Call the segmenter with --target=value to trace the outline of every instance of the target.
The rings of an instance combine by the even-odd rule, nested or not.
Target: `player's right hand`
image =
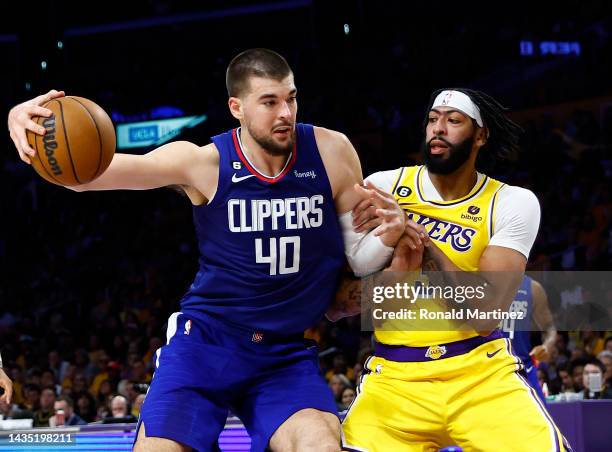
[[[415,271],[421,268],[423,259],[424,243],[409,227],[406,227],[406,231],[400,239],[395,247],[393,256],[389,265],[385,270],[390,271],[400,272]]]
[[[406,240],[407,245],[409,246],[415,251],[418,247],[425,246],[425,247],[430,245],[430,239],[427,231],[424,226],[412,220],[407,219],[404,234],[402,238]]]
[[[36,151],[30,147],[27,140],[26,129],[39,135],[45,135],[45,128],[36,124],[31,118],[35,116],[39,116],[48,117],[52,115],[52,111],[41,106],[53,99],[65,96],[63,91],[52,90],[47,93],[36,97],[15,106],[10,111],[8,117],[8,125],[10,136],[16,147],[22,161],[31,164],[30,157],[35,155]]]
[[[395,246],[399,239],[404,233],[407,218],[403,210],[391,194],[384,191],[375,186],[371,181],[367,181],[365,187],[357,184],[353,187],[362,199],[353,210],[353,224],[355,232],[362,232],[367,233],[374,228],[374,235],[380,237],[383,244],[390,247]]]

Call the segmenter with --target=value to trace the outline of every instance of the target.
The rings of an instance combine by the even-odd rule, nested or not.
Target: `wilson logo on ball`
[[[56,124],[55,115],[53,115],[43,121],[43,126],[46,130],[46,133],[42,139],[46,157],[49,164],[54,175],[61,175],[62,171],[55,157],[55,151],[58,146],[55,136],[56,132]]]

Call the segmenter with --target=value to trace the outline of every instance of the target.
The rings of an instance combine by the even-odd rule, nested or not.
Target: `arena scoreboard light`
[[[117,142],[117,149],[139,148],[162,144],[170,140],[180,134],[184,129],[193,127],[203,122],[207,119],[207,115],[201,115],[197,116],[189,116],[176,118],[155,120],[120,124],[116,126]]]
[[[520,42],[520,52],[521,56],[543,56],[547,55],[562,56],[572,55],[577,56],[581,56],[581,46],[579,42],[575,41],[536,41],[524,40]]]

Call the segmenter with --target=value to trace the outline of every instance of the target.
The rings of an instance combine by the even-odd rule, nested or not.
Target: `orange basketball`
[[[102,174],[110,164],[114,154],[116,142],[115,131],[111,120],[102,108],[90,100],[80,97],[68,96],[49,101],[43,106],[53,111],[53,115],[48,118],[35,116],[34,121],[46,129],[45,135],[41,136],[28,131],[27,136],[30,146],[37,152],[31,159],[33,167],[39,175],[48,181],[58,185],[69,186],[84,184],[93,180]]]

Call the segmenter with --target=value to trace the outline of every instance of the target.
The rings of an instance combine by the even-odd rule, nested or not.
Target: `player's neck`
[[[245,127],[240,127],[240,138],[242,146],[242,150],[246,155],[251,163],[260,173],[271,176],[274,176],[281,172],[286,165],[289,154],[285,155],[273,155],[266,151],[248,132]]]
[[[428,171],[428,175],[433,185],[438,193],[444,201],[452,201],[464,197],[472,190],[476,183],[478,178],[477,173],[473,165],[465,164],[454,172],[446,175],[432,173]]]

